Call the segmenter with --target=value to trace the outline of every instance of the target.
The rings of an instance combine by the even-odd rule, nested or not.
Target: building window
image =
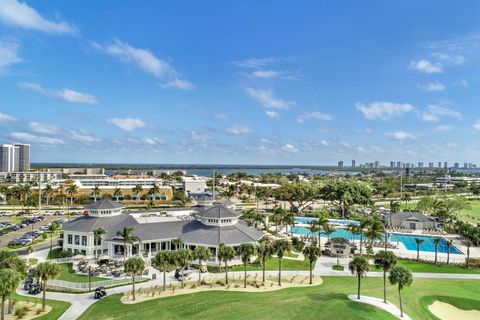
[[[74,241],[75,245],[80,245],[80,236],[79,235],[75,235],[75,243]]]
[[[87,237],[86,236],[82,236],[82,246],[86,246],[87,244]]]
[[[70,234],[68,234],[67,238],[67,242],[68,244],[72,244],[73,242],[73,236]]]

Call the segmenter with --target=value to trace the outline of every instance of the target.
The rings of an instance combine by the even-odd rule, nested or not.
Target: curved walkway
[[[357,300],[357,295],[349,295],[348,298],[353,301],[361,303],[369,304],[384,310],[388,312],[398,318],[398,319],[411,320],[411,319],[407,314],[403,313],[403,317],[399,316],[401,315],[400,309],[396,307],[396,306],[389,302],[385,303],[382,299],[371,297],[365,296],[361,296],[360,301],[358,298]]]

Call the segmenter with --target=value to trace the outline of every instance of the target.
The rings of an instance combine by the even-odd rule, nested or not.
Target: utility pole
[[[38,170],[38,213],[40,216],[41,212],[41,175],[40,170]]]
[[[215,170],[213,170],[212,185],[212,199],[214,202],[215,198]]]
[[[404,171],[400,170],[400,202],[402,202],[403,194],[403,172]]]

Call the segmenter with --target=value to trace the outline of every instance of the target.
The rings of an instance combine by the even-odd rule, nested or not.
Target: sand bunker
[[[476,320],[480,319],[480,310],[466,310],[460,309],[450,304],[438,301],[435,301],[433,304],[429,305],[429,311],[442,320]]]
[[[48,305],[44,306],[46,307],[45,313],[41,311],[41,301],[36,304],[33,302],[16,301],[13,308],[13,312],[9,315],[5,310],[5,320],[16,320],[20,318],[14,314],[20,309],[24,309],[25,315],[21,319],[25,320],[34,319],[41,316],[45,315],[51,311],[52,307]],[[5,309],[7,309],[8,302],[6,300],[5,305]]]
[[[162,291],[162,286],[160,285],[150,288],[144,288],[136,291],[136,301],[132,300],[131,292],[125,292],[121,300],[124,303],[129,304],[136,303],[148,300],[168,297],[206,291],[220,291],[243,292],[265,292],[278,290],[286,288],[310,286],[308,276],[298,276],[282,277],[282,286],[278,286],[277,278],[273,276],[267,277],[265,284],[261,284],[261,277],[254,277],[249,275],[247,278],[247,288],[243,288],[243,278],[238,276],[230,276],[228,287],[224,285],[224,279],[220,278],[206,279],[203,285],[197,287],[197,283],[191,281],[185,282],[185,288],[182,289],[180,283],[173,285],[167,286],[166,291]],[[318,276],[313,276],[313,285],[319,285],[323,283],[322,278]]]

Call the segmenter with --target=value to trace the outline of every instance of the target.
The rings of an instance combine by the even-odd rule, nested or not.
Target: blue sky
[[[480,1],[365,1],[32,1],[0,0],[0,142],[27,142],[33,145],[32,162],[226,163],[237,164],[333,164],[339,161],[425,161],[476,162],[480,155]]]

